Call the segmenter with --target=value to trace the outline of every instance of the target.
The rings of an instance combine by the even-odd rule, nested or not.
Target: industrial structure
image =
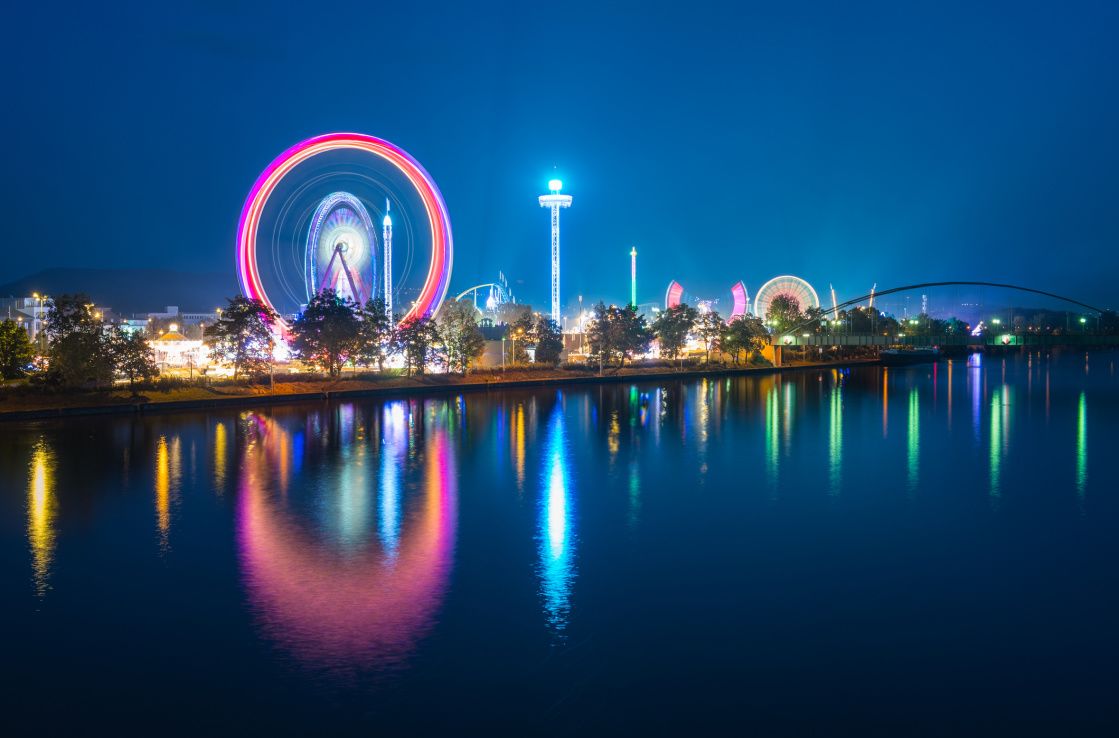
[[[553,179],[548,182],[549,194],[538,197],[540,207],[551,208],[551,319],[561,325],[560,304],[560,220],[559,212],[561,208],[569,208],[572,203],[572,196],[560,194],[562,187],[562,181],[558,179]]]

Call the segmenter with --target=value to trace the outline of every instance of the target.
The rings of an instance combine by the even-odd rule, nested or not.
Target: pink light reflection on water
[[[421,639],[432,629],[446,591],[452,566],[457,513],[454,462],[445,432],[435,423],[424,445],[423,495],[415,512],[403,526],[395,555],[377,542],[373,529],[366,544],[355,550],[339,550],[316,538],[286,507],[284,498],[274,493],[270,448],[288,447],[281,439],[288,434],[279,423],[267,419],[258,443],[248,445],[243,459],[239,507],[238,538],[244,588],[259,629],[270,640],[305,665],[341,672],[402,667]]]

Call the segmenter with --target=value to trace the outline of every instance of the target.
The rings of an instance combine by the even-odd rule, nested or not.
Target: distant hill
[[[109,307],[120,314],[160,311],[169,305],[176,305],[183,311],[210,311],[225,304],[226,299],[240,293],[233,271],[199,273],[157,269],[84,269],[56,268],[38,272],[0,286],[0,298],[29,296],[35,292],[51,295],[70,293],[86,293],[97,304]]]

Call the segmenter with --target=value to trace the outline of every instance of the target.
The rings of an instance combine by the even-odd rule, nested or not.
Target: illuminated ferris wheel
[[[305,277],[308,301],[325,288],[332,289],[340,296],[363,305],[376,294],[377,250],[377,239],[371,218],[364,204],[355,196],[347,192],[336,192],[323,199],[313,214],[306,244],[307,262]]]
[[[244,204],[237,229],[236,268],[243,295],[258,299],[282,316],[295,315],[312,296],[326,287],[362,304],[371,297],[384,297],[388,311],[404,320],[436,313],[447,294],[453,259],[453,243],[447,207],[432,178],[414,158],[390,142],[362,133],[331,133],[305,140],[282,153],[257,178]],[[384,225],[379,243],[374,216]],[[413,278],[413,263],[420,267]]]
[[[784,296],[795,300],[801,311],[811,308],[820,308],[820,301],[814,288],[804,279],[789,275],[782,275],[774,278],[765,283],[758,291],[754,299],[753,314],[758,317],[765,319],[770,305],[777,296]]]

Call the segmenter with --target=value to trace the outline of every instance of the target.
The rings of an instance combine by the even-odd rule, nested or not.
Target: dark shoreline
[[[872,366],[881,364],[876,358],[773,367],[735,368],[731,367],[697,371],[666,371],[597,375],[550,376],[532,379],[440,383],[353,389],[332,389],[300,393],[241,395],[203,399],[133,402],[11,411],[0,412],[0,422],[53,419],[100,415],[144,414],[256,405],[294,404],[366,397],[393,397],[575,385],[654,381],[673,379],[759,375],[818,369],[827,369],[854,366]]]

